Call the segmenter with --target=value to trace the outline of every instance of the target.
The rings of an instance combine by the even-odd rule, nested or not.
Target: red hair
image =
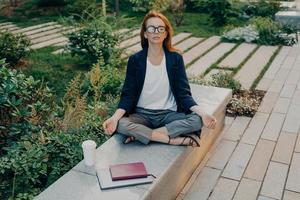
[[[145,38],[144,33],[146,30],[146,23],[149,18],[156,17],[160,18],[164,23],[166,27],[167,35],[163,42],[163,46],[167,48],[170,51],[175,52],[173,51],[179,52],[181,51],[177,49],[172,46],[172,43],[173,29],[170,22],[162,13],[155,11],[149,11],[144,18],[142,23],[141,32],[140,30],[141,45],[143,49],[147,47],[148,47],[148,39]]]

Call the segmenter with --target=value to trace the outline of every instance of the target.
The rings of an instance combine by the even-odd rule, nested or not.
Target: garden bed
[[[266,92],[267,91],[257,90],[238,90],[234,92],[231,100],[227,106],[226,111],[226,115],[229,116],[234,117],[242,115],[244,116],[253,117],[255,114]]]

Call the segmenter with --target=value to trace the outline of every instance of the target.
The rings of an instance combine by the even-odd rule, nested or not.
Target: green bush
[[[39,7],[49,7],[60,6],[64,6],[72,2],[72,0],[34,0],[34,4],[38,6]]]
[[[102,101],[106,101],[109,96],[117,97],[120,93],[121,92],[121,88],[124,77],[124,75],[120,73],[119,69],[116,68],[116,65],[111,64],[107,65],[102,65],[104,64],[100,62],[100,63],[94,65],[90,72],[86,74],[85,80],[83,81],[82,88],[82,92],[84,93],[88,93],[88,96],[95,98],[91,100],[97,101],[96,102],[100,100]]]
[[[275,22],[269,17],[255,17],[250,20],[250,25],[242,27],[233,28],[232,30],[227,31],[223,33],[222,38],[224,41],[235,42],[252,42],[263,45],[294,45],[297,41],[297,28],[286,24],[282,24]]]
[[[96,19],[91,22],[77,32],[70,33],[68,36],[70,43],[67,48],[70,50],[72,55],[82,56],[89,64],[96,63],[99,59],[103,59],[106,64],[110,62],[112,55],[116,54],[120,51],[116,47],[119,41],[118,35],[112,33],[112,27],[101,19]]]
[[[198,6],[201,7],[209,13],[211,18],[214,25],[219,26],[225,25],[231,12],[231,3],[227,0],[198,0]]]
[[[230,75],[230,73],[226,72],[218,72],[220,73],[213,74],[211,77],[211,79],[207,79],[202,76],[198,77],[193,77],[191,80],[191,82],[198,84],[211,86],[218,87],[228,88],[233,90],[233,92],[237,91],[241,89],[241,84]]]
[[[32,77],[27,77],[22,73],[7,68],[4,60],[0,60],[0,143],[1,147],[0,156],[0,199],[31,199],[73,167],[82,159],[82,150],[80,145],[84,140],[89,139],[95,140],[99,146],[108,138],[103,132],[102,122],[115,111],[119,97],[118,95],[123,76],[114,65],[120,65],[121,59],[113,59],[114,62],[107,64],[100,62],[101,68],[90,72],[87,76],[79,76],[71,81],[66,94],[62,102],[62,106],[55,105],[53,99],[53,95],[43,82],[34,80]],[[89,86],[86,90],[82,89],[84,80],[89,80]],[[97,92],[102,95],[96,97]],[[91,100],[86,96],[90,94]]]
[[[257,41],[258,44],[269,45],[292,45],[296,43],[296,37],[291,33],[297,33],[297,29],[292,29],[294,28],[287,26],[289,25],[284,25],[274,22],[271,18],[265,17],[256,17],[251,20],[251,24],[255,26],[259,33],[259,38]]]
[[[30,40],[27,38],[22,34],[13,35],[12,33],[8,32],[1,32],[0,30],[0,59],[5,59],[7,63],[11,64],[15,64],[23,58],[29,54],[28,47],[29,49],[30,44]]]
[[[2,142],[0,144],[0,155],[3,154],[3,147],[11,146],[13,142],[18,140],[21,136],[30,134],[32,129],[36,128],[45,124],[51,113],[54,106],[53,103],[53,95],[48,87],[40,81],[36,81],[31,77],[26,77],[23,73],[8,69],[4,65],[0,69],[0,138]]]
[[[275,0],[265,1],[267,0],[260,0],[256,2],[255,1],[253,2],[247,3],[241,8],[244,13],[250,17],[257,16],[265,17],[269,17],[273,18],[276,13],[280,10],[280,2]]]
[[[96,0],[72,0],[70,4],[66,7],[66,11],[72,14],[79,15],[79,16],[86,15],[83,17],[87,17],[87,15],[86,14],[90,12],[94,12],[96,9],[98,9],[100,13],[101,8],[97,8],[96,2]]]
[[[223,87],[228,88],[233,90],[233,92],[234,92],[241,89],[241,84],[230,75],[230,73],[222,72],[218,72],[220,73],[214,74],[212,76],[212,80],[210,81],[210,85],[217,87]]]

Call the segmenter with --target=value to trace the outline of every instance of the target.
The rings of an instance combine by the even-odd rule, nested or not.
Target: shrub
[[[34,4],[38,6],[39,7],[49,7],[60,6],[64,6],[72,2],[70,1],[72,0],[34,0]]]
[[[169,5],[171,1],[172,0],[130,0],[133,6],[132,9],[137,12],[141,11],[142,12],[148,12],[148,11],[153,9],[156,10],[163,11],[167,9],[168,9]]]
[[[74,15],[78,15],[85,18],[88,17],[88,13],[91,13],[96,11],[97,10],[100,14],[100,10],[101,9],[97,8],[96,1],[97,0],[72,0],[72,2],[66,6],[66,11]]]
[[[250,17],[257,16],[265,17],[269,17],[273,18],[276,13],[280,10],[280,2],[275,0],[266,1],[264,0],[259,0],[259,1],[247,3],[241,8],[244,13]]]
[[[285,29],[283,28],[284,26],[278,23],[276,23],[270,18],[258,17],[251,19],[251,23],[255,26],[259,33],[259,38],[256,42],[260,44],[271,45],[292,45],[296,43],[296,37],[291,34],[291,33],[293,29]],[[298,30],[294,29],[294,33],[298,32],[296,31]]]
[[[96,19],[88,24],[77,32],[70,33],[68,36],[70,43],[67,48],[70,50],[72,55],[76,55],[81,56],[89,63],[96,63],[99,59],[103,59],[106,64],[110,62],[110,58],[111,58],[113,54],[118,54],[119,50],[115,48],[119,41],[119,35],[113,34],[111,26],[100,19]]]
[[[197,4],[201,7],[205,7],[209,14],[212,19],[213,24],[217,26],[220,26],[225,25],[231,12],[231,3],[227,0],[199,0]]]
[[[10,64],[15,64],[21,59],[28,55],[29,53],[28,49],[30,45],[30,40],[28,39],[22,34],[13,35],[12,33],[8,32],[1,32],[0,30],[0,59],[4,59]]]
[[[249,42],[253,42],[264,45],[291,45],[295,44],[297,40],[296,36],[297,30],[296,28],[285,24],[281,24],[274,22],[271,18],[257,17],[251,20],[249,26],[235,28],[229,31],[223,32],[222,39],[233,42],[242,42],[244,41]]]
[[[237,91],[241,89],[241,84],[230,75],[229,73],[225,72],[218,72],[220,73],[213,74],[211,78],[212,79],[207,79],[202,76],[198,77],[195,77],[191,79],[191,82],[198,84],[207,85],[218,87],[228,88],[233,90],[233,92]]]
[[[244,42],[244,41],[249,43],[252,42],[256,41],[259,37],[259,34],[254,25],[249,25],[245,27],[241,27],[235,28],[231,30],[226,32],[222,35],[222,39],[225,39],[229,41],[240,42]]]
[[[223,87],[228,88],[233,90],[233,92],[234,92],[241,89],[241,84],[236,80],[228,73],[224,72],[220,72],[216,74],[214,74],[212,75],[212,79],[210,83],[212,86],[219,87]]]
[[[32,77],[27,77],[22,73],[15,70],[11,70],[3,66],[0,69],[0,137],[2,142],[0,144],[0,155],[3,154],[3,147],[11,146],[13,142],[18,140],[22,135],[30,134],[32,129],[37,128],[44,125],[51,114],[54,106],[53,101],[53,95],[50,90],[43,82],[34,80]]]
[[[100,62],[97,64],[95,64],[88,74],[87,72],[85,79],[83,83],[82,89],[84,93],[88,92],[88,96],[92,96],[94,101],[96,102],[101,100],[102,101],[106,101],[107,96],[112,96],[117,97],[120,93],[122,84],[124,77],[119,71],[113,64],[108,65],[104,65],[104,64]],[[117,60],[116,58],[115,61]]]

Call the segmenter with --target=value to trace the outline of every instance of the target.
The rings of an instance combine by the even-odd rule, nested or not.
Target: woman
[[[122,91],[118,108],[113,115],[102,124],[106,134],[111,135],[116,132],[129,136],[122,142],[125,144],[135,140],[147,144],[151,141],[166,143],[174,145],[187,145],[195,147],[199,146],[199,141],[201,130],[203,124],[209,128],[214,128],[216,124],[216,118],[201,111],[201,109],[192,98],[183,60],[182,56],[178,52],[171,44],[173,30],[169,21],[165,16],[160,13],[151,10],[145,17],[143,21],[140,34],[141,40],[142,50],[129,57],[125,81]]]

